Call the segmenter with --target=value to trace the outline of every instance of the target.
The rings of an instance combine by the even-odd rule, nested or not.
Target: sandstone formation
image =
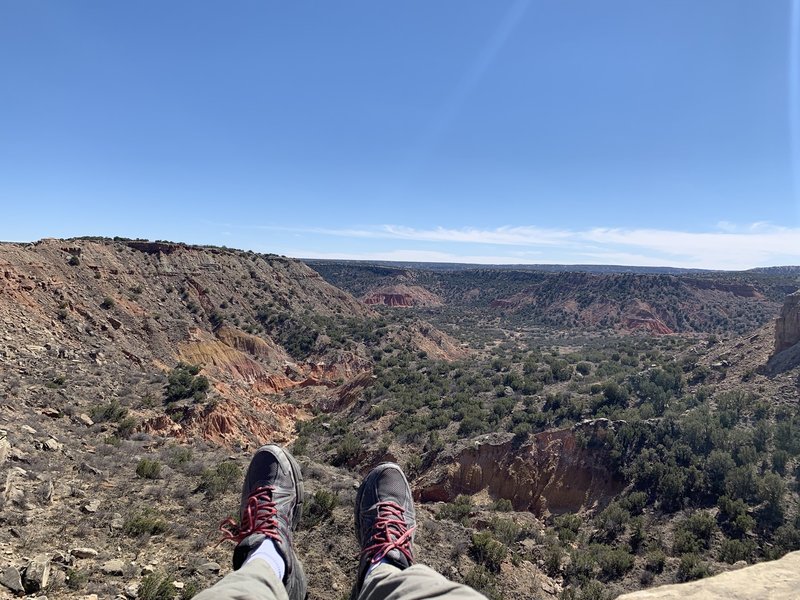
[[[400,285],[386,286],[373,289],[363,296],[363,300],[365,304],[370,305],[381,304],[392,307],[433,306],[439,306],[443,303],[441,298],[423,287],[419,286],[399,284]]]
[[[687,583],[662,586],[619,596],[617,600],[777,600],[796,600],[800,595],[800,552],[793,552],[778,560],[761,563],[701,580]]]
[[[624,327],[630,330],[645,330],[655,334],[663,335],[675,333],[654,313],[653,308],[638,299],[634,299],[632,303],[627,308],[623,315],[623,321]]]
[[[572,429],[541,432],[535,435],[529,441],[517,449],[509,436],[490,436],[475,441],[450,458],[441,458],[442,465],[425,474],[417,483],[415,494],[420,501],[452,501],[458,494],[472,494],[485,490],[494,499],[508,499],[517,511],[531,511],[538,516],[598,508],[610,501],[623,487],[622,482],[615,479],[604,464],[601,450],[580,445],[576,434],[580,431],[596,444],[601,442],[612,423],[604,419],[581,424]]]
[[[775,355],[792,347],[800,341],[800,290],[788,296],[785,301],[779,316],[776,320],[775,327]]]

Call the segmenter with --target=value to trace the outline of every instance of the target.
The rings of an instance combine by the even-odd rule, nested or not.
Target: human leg
[[[289,600],[284,583],[279,579],[271,566],[265,561],[256,559],[249,562],[239,569],[228,574],[213,586],[194,596],[194,600]]]
[[[434,598],[438,600],[486,600],[485,596],[465,585],[452,582],[442,575],[425,565],[415,564],[402,570],[390,564],[380,564],[370,571],[365,580],[361,591],[358,600],[425,600]]]
[[[223,526],[225,538],[237,543],[233,556],[233,571],[214,586],[195,597],[201,600],[221,599],[228,600],[304,600],[307,595],[307,581],[301,564],[294,551],[292,532],[300,521],[304,492],[300,467],[289,452],[275,445],[266,445],[258,450],[251,461],[243,484],[239,524],[229,520]]]
[[[416,524],[416,516],[410,488],[400,467],[392,463],[384,463],[371,471],[360,487],[356,498],[355,517],[356,534],[362,549],[356,584],[351,595],[351,600],[424,600],[432,598],[439,600],[485,600],[484,596],[464,585],[455,583],[426,566],[414,564],[413,541]]]

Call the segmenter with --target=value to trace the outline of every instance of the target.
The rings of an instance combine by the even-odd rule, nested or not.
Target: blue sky
[[[589,0],[345,2],[205,1],[0,0],[0,240],[17,241],[84,235],[128,236],[220,245],[297,256],[497,263],[590,263],[735,268],[800,262],[800,0]]]

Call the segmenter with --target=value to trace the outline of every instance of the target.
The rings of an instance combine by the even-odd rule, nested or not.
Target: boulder
[[[11,445],[9,441],[3,436],[0,440],[0,464],[4,463],[6,459],[7,459],[11,449]]]
[[[221,566],[217,562],[209,561],[198,566],[196,569],[197,572],[203,574],[217,574],[221,571]]]
[[[53,438],[49,438],[44,442],[43,446],[45,450],[51,451],[56,452],[54,451],[59,451],[63,448],[63,444],[62,444]]]
[[[98,550],[88,547],[80,547],[78,548],[73,548],[70,552],[74,557],[82,559],[89,558],[95,558],[98,554]]]
[[[113,530],[120,530],[124,528],[125,520],[119,513],[113,513],[110,523],[110,528]]]
[[[101,572],[107,575],[118,576],[123,576],[125,567],[125,562],[120,559],[113,559],[106,562],[101,566]]]
[[[39,555],[30,562],[25,570],[24,578],[23,582],[25,589],[28,593],[37,592],[46,588],[49,582],[50,576],[50,559],[48,555]]]
[[[1,584],[16,594],[20,594],[24,593],[24,589],[20,572],[17,568],[10,566],[5,569],[0,576],[0,584]]]

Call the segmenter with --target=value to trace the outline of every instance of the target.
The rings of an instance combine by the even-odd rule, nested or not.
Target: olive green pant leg
[[[374,568],[366,578],[360,594],[358,600],[426,600],[430,599],[445,600],[487,600],[483,595],[465,585],[456,583],[449,580],[429,567],[422,565],[415,565],[403,570],[388,564],[381,564]]]
[[[272,567],[266,561],[255,559],[250,561],[238,570],[229,573],[213,586],[195,596],[193,600],[289,600],[283,583],[279,580]]]

